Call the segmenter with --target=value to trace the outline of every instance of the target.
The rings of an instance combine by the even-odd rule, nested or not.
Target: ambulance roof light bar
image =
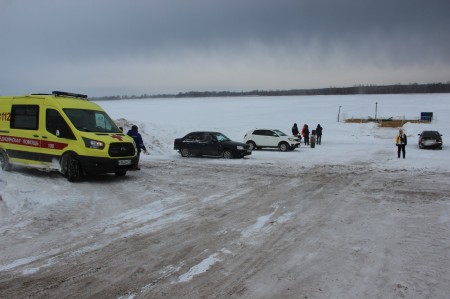
[[[86,99],[88,98],[88,96],[83,94],[72,93],[60,91],[52,91],[52,94],[57,96],[61,96],[72,97]]]

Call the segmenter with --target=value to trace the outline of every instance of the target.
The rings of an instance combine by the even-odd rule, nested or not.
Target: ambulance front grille
[[[111,143],[109,149],[109,155],[112,157],[122,157],[131,156],[135,155],[135,148],[132,143],[128,143],[122,142],[124,143]]]

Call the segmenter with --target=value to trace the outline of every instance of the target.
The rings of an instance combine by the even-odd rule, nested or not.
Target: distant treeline
[[[90,98],[94,100],[107,100],[130,99],[157,98],[182,98],[205,97],[225,97],[248,96],[300,96],[323,95],[343,95],[366,94],[400,94],[435,93],[450,93],[450,81],[449,83],[411,84],[407,84],[385,85],[381,86],[373,85],[361,85],[350,87],[333,87],[317,89],[302,89],[280,90],[257,90],[236,92],[228,91],[197,91],[181,92],[177,94],[159,94],[153,95],[143,94],[138,96],[134,95],[110,96]]]

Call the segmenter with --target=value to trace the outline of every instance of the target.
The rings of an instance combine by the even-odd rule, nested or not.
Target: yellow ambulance
[[[79,180],[86,175],[113,173],[118,176],[124,176],[128,171],[136,168],[138,160],[136,146],[132,138],[124,134],[100,106],[88,100],[86,95],[57,91],[53,91],[52,94],[35,94],[19,96],[0,96],[0,165],[3,170],[9,170],[15,165],[20,165],[48,170],[58,170],[71,182]]]

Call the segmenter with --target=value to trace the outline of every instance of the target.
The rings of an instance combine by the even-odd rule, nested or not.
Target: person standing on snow
[[[307,124],[304,124],[303,128],[302,129],[301,135],[303,136],[305,145],[309,145],[309,136],[310,132]]]
[[[135,170],[140,170],[139,165],[138,167],[140,156],[141,150],[143,150],[145,154],[149,154],[148,153],[145,146],[144,145],[143,140],[141,135],[138,131],[138,127],[135,125],[132,126],[132,127],[127,133],[128,136],[132,137],[136,145],[137,151],[137,157],[138,159]]]
[[[292,128],[292,132],[293,136],[297,136],[296,137],[299,135],[299,131],[296,123],[295,122]]]
[[[402,151],[403,159],[405,159],[405,148],[407,144],[407,137],[403,130],[400,127],[398,135],[396,137],[396,145],[398,149],[397,154],[398,152],[398,158],[400,158],[400,155]]]
[[[322,131],[323,129],[319,123],[316,128],[317,142],[318,145],[322,144],[321,143]]]

